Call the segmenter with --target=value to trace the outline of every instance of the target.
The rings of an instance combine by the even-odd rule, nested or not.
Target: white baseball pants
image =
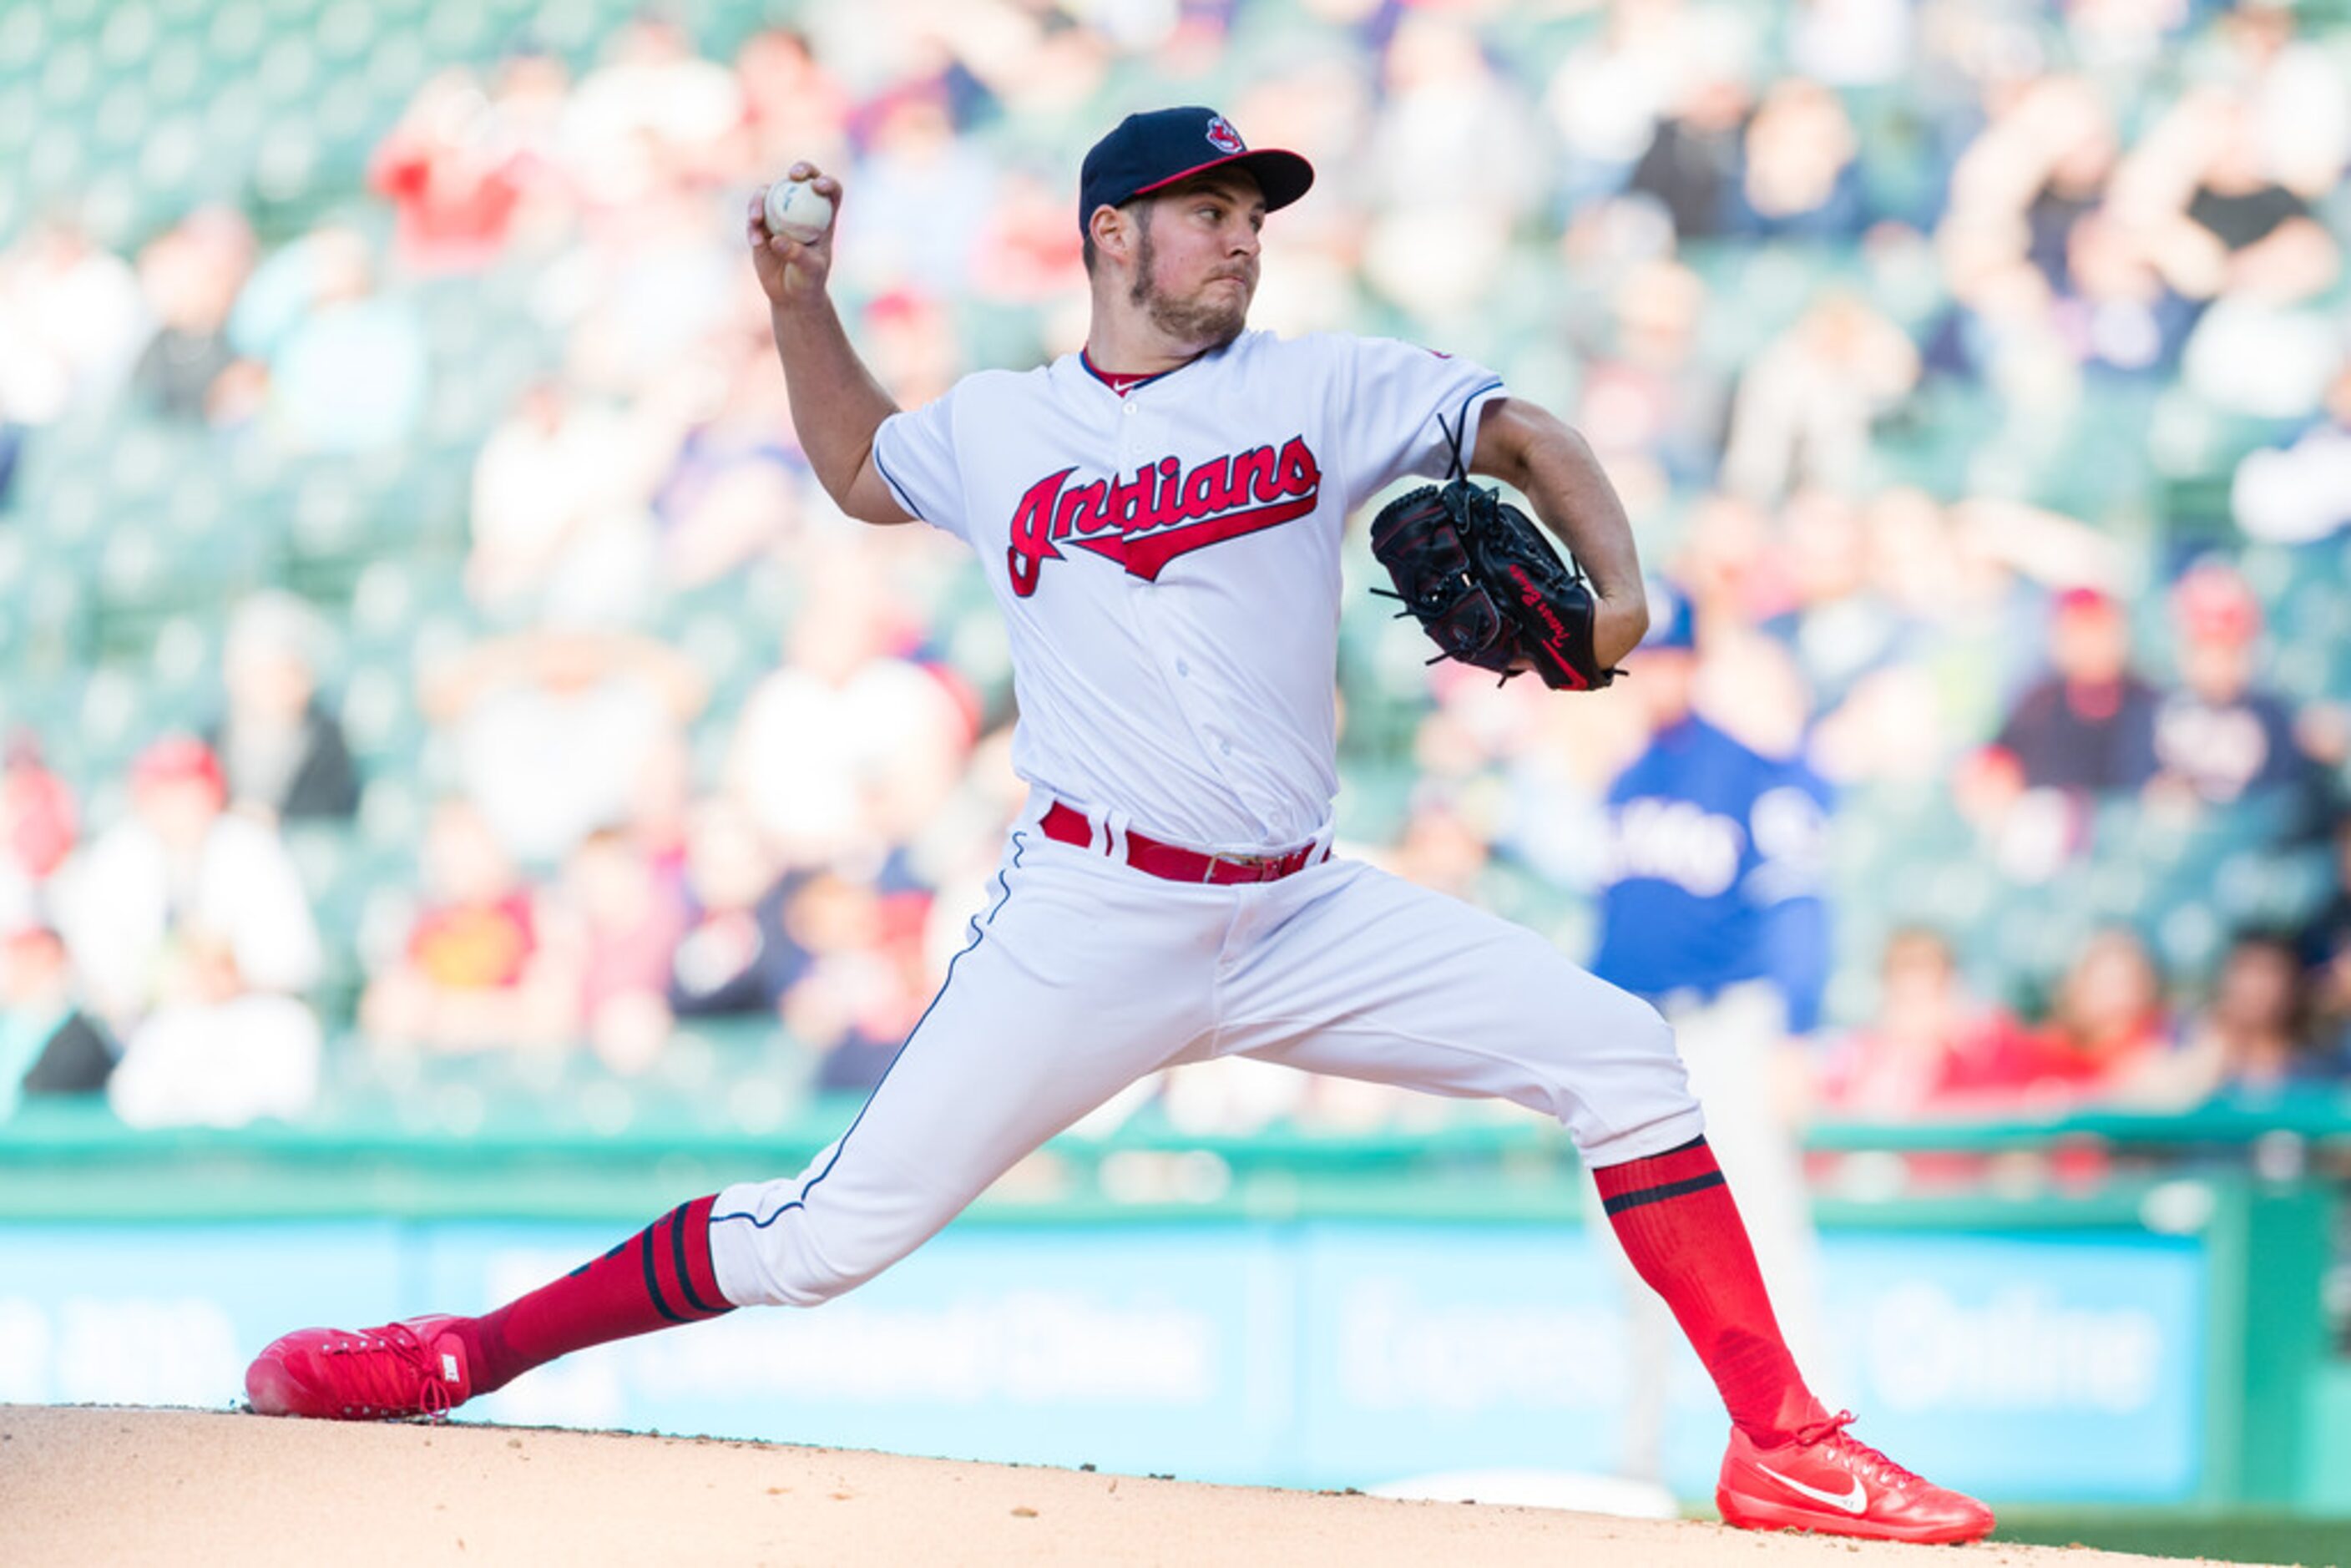
[[[1274,883],[1196,886],[1151,876],[1102,852],[1045,840],[1032,812],[1012,834],[987,908],[937,997],[849,1130],[795,1177],[726,1187],[712,1210],[710,1239],[718,1284],[731,1303],[814,1305],[862,1283],[916,1249],[1019,1159],[1147,1072],[1235,1052],[1311,1071],[1458,1096],[1499,1096],[1559,1118],[1589,1164],[1602,1166],[1660,1153],[1698,1135],[1704,1126],[1666,1023],[1649,1005],[1582,970],[1533,932],[1356,862],[1332,859]]]

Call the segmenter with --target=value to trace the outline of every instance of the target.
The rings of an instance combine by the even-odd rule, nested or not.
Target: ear
[[[1089,221],[1089,227],[1098,254],[1132,265],[1135,246],[1136,223],[1134,214],[1124,208],[1104,205],[1096,209]]]

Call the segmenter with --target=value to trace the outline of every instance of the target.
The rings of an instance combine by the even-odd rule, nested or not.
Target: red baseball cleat
[[[471,1396],[471,1373],[463,1339],[444,1330],[456,1318],[429,1315],[360,1332],[310,1328],[286,1334],[264,1349],[248,1368],[246,1384],[252,1408],[260,1415],[351,1420],[442,1415]]]
[[[1725,1522],[1742,1529],[1802,1531],[1918,1543],[1970,1542],[1989,1534],[1996,1523],[1991,1510],[1971,1497],[1933,1485],[1844,1432],[1855,1417],[1844,1412],[1774,1448],[1760,1448],[1742,1431],[1733,1428],[1717,1490],[1717,1505]]]

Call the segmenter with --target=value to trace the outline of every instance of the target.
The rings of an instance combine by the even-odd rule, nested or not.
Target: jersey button
[[[1176,664],[1176,670],[1179,677],[1188,677],[1189,670],[1188,664],[1186,660],[1179,658]]]

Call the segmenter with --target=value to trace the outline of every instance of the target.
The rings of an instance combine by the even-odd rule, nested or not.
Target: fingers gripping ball
[[[833,204],[807,180],[788,179],[776,182],[766,190],[765,218],[769,233],[811,246],[822,237],[833,216]]]

